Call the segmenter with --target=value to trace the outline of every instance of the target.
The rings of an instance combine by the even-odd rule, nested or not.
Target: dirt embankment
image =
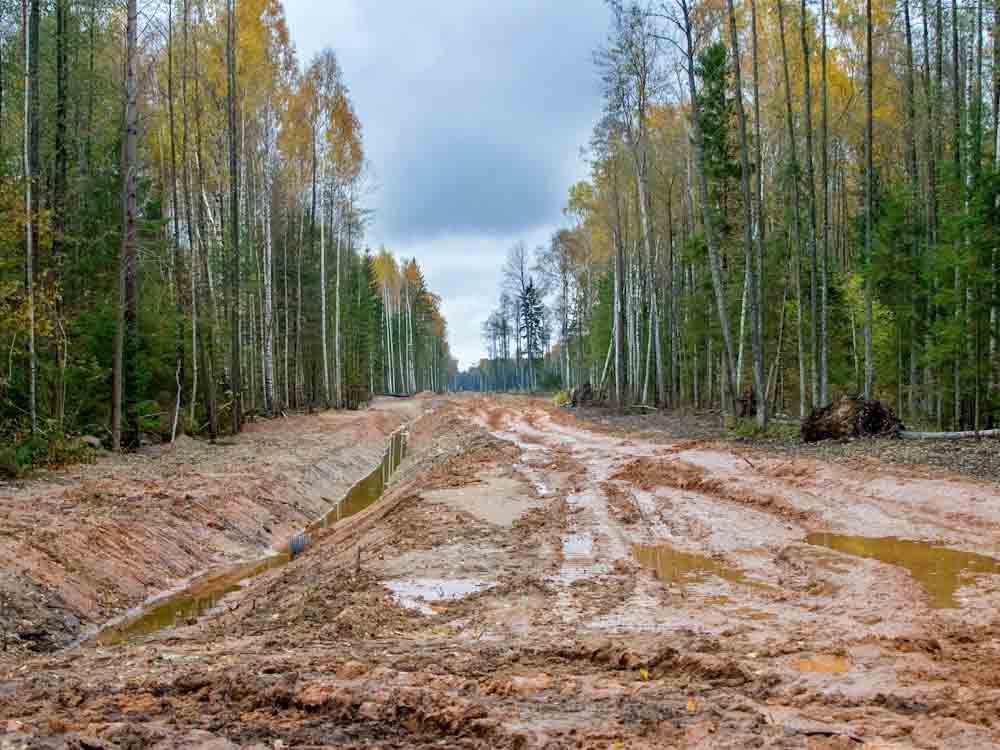
[[[990,485],[883,466],[863,474],[837,463],[737,453],[714,444],[654,440],[592,427],[531,399],[466,397],[438,402],[411,425],[410,452],[382,500],[326,531],[298,558],[249,582],[202,618],[111,647],[90,643],[0,669],[0,741],[37,747],[640,748],[980,748],[1000,746],[1000,619],[1000,572],[984,560],[1000,541],[1000,492]]]
[[[380,460],[389,431],[424,410],[418,403],[385,400],[369,411],[299,416],[253,424],[238,438],[213,445],[183,437],[178,443],[126,456],[104,456],[95,464],[13,485],[0,486],[0,617],[0,625],[8,631],[8,650],[0,658],[14,658],[27,652],[44,652],[65,645],[95,626],[219,563],[256,557],[286,542],[290,535],[323,512]]]

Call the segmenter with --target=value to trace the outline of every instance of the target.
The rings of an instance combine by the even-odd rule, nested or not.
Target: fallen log
[[[920,440],[951,440],[966,439],[988,437],[1000,437],[1000,429],[988,429],[990,430],[967,431],[930,432],[914,431],[902,431],[898,434],[901,439]]]

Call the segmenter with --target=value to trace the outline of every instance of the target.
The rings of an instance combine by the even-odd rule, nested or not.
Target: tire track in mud
[[[757,486],[760,493],[770,492],[809,516],[816,529],[884,536],[902,536],[970,542],[981,545],[994,543],[1000,527],[1000,487],[951,478],[928,479],[922,476],[910,476],[898,466],[867,466],[868,474],[837,463],[825,463],[810,459],[777,458],[756,452],[751,453],[752,463],[740,452],[727,453],[707,448],[695,447],[676,451],[676,456],[700,470],[710,472],[715,480],[728,482],[741,491]]]
[[[809,532],[846,529],[874,534],[888,529],[900,536],[945,540],[967,550],[997,537],[984,533],[1000,503],[993,490],[973,485],[972,493],[994,495],[993,501],[979,497],[973,525],[955,525],[955,513],[936,512],[926,499],[933,484],[922,478],[923,500],[915,506],[902,500],[898,483],[886,497],[884,478],[848,476],[842,467],[793,462],[757,456],[751,461],[739,453],[681,443],[666,446],[589,429],[564,413],[521,402],[517,408],[491,412],[485,426],[500,437],[518,441],[536,451],[557,445],[569,450],[578,466],[578,487],[566,495],[567,523],[563,533],[563,559],[557,583],[565,621],[598,630],[650,630],[662,632],[682,626],[715,633],[739,632],[748,643],[768,644],[786,635],[803,650],[833,648],[849,633],[852,641],[889,637],[918,638],[946,623],[969,618],[980,621],[1000,599],[997,577],[984,576],[972,581],[984,602],[964,598],[964,611],[931,610],[919,584],[902,568],[807,544]],[[702,574],[680,582],[651,583],[649,573],[636,573],[631,545],[660,543],[734,565],[748,577],[733,583]],[[574,588],[612,584],[615,572],[629,572],[636,582],[620,607],[597,616],[572,595]],[[969,484],[943,480],[938,483],[952,495]],[[631,505],[639,519],[627,522]]]
[[[553,450],[567,451],[570,457],[570,485],[563,499],[566,509],[558,573],[548,579],[557,589],[556,601],[563,624],[586,627],[617,616],[614,612],[629,609],[644,611],[661,609],[659,585],[638,573],[638,564],[633,554],[633,545],[671,539],[671,521],[664,518],[655,497],[630,483],[615,478],[634,460],[651,460],[662,450],[659,446],[606,436],[556,423],[547,412],[528,408],[518,415],[494,410],[476,412],[475,421],[499,438],[513,442],[524,451],[526,466],[544,465]],[[622,522],[620,503],[626,493],[643,523],[627,524]],[[628,617],[612,626],[612,631],[628,628]]]

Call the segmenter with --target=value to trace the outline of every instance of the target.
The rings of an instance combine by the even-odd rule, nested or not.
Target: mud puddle
[[[958,589],[973,582],[975,576],[983,574],[1000,574],[1000,561],[988,556],[957,550],[924,542],[902,539],[894,537],[870,537],[820,533],[807,535],[806,542],[856,556],[898,566],[906,569],[927,593],[931,607],[939,609],[961,607],[960,603],[954,595]]]
[[[370,506],[382,496],[388,480],[405,457],[407,446],[407,434],[398,430],[390,436],[386,451],[380,464],[368,475],[354,484],[344,497],[325,514],[294,536],[278,553],[252,561],[224,567],[201,576],[196,581],[177,592],[143,605],[89,637],[102,646],[114,645],[154,633],[169,627],[191,623],[217,606],[223,597],[241,588],[250,580],[266,572],[284,566],[310,543],[311,535],[359,512]]]
[[[829,674],[843,674],[849,672],[853,666],[851,662],[847,657],[829,654],[822,654],[809,658],[797,659],[792,662],[792,667],[801,672]]]
[[[437,613],[430,603],[454,601],[464,597],[493,587],[495,583],[477,579],[440,579],[425,578],[419,579],[387,581],[385,585],[389,588],[397,602],[402,606],[432,615]]]
[[[712,575],[734,583],[747,583],[743,572],[715,559],[692,553],[684,552],[666,544],[650,545],[637,545],[632,548],[633,556],[641,566],[649,570],[664,584],[700,582]]]

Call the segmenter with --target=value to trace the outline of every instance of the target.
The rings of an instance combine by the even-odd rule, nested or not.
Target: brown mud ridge
[[[210,611],[165,629],[111,645],[94,641],[44,654],[16,651],[0,667],[0,746],[23,747],[658,748],[662,747],[899,748],[979,748],[1000,746],[1000,492],[995,486],[880,465],[863,474],[841,464],[734,452],[697,443],[657,444],[632,435],[596,430],[533,399],[457,397],[381,404],[383,412],[303,418],[293,426],[275,422],[235,446],[189,454],[184,466],[171,455],[140,459],[128,475],[106,464],[16,490],[17,506],[41,514],[49,497],[54,509],[27,526],[59,522],[57,542],[4,555],[30,561],[42,614],[73,605],[91,623],[135,601],[122,593],[113,606],[73,591],[98,575],[85,552],[114,566],[105,583],[128,574],[150,588],[182,579],[216,559],[275,543],[246,533],[268,517],[274,539],[302,525],[311,508],[273,520],[286,501],[304,505],[311,462],[347,462],[353,452],[379,454],[392,427],[408,420],[409,452],[381,500],[318,533],[300,557],[245,582]],[[198,482],[206,494],[200,514],[168,511]],[[97,536],[131,528],[150,548],[97,543]],[[108,497],[72,514],[67,499],[102,487]],[[173,550],[176,538],[188,545],[159,566],[145,569],[155,550]],[[203,530],[209,517],[229,531]],[[60,547],[58,537],[90,541]],[[0,537],[7,551],[17,529]]]

